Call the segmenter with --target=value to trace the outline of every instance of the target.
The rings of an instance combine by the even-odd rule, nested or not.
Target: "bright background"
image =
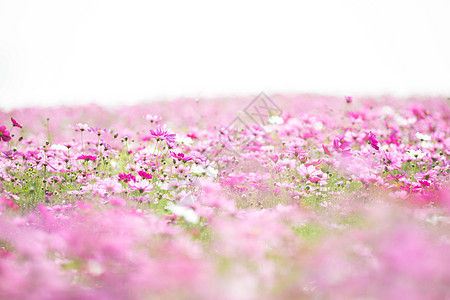
[[[349,95],[450,95],[450,1],[397,1],[393,0],[313,1],[162,1],[28,0],[0,0],[0,109],[37,105],[69,104],[94,102],[106,104],[136,103],[145,100],[170,99],[182,96],[193,97],[208,97],[226,95],[268,93],[311,93]]]

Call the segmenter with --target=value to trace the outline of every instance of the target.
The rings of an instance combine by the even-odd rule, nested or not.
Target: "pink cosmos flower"
[[[364,182],[369,183],[373,183],[382,184],[383,182],[381,178],[375,174],[370,172],[366,173],[365,173],[360,176],[361,181]]]
[[[377,142],[376,137],[370,130],[369,134],[368,138],[367,138],[370,144],[375,150],[379,150],[378,141]]]
[[[322,174],[322,171],[316,169],[315,166],[311,165],[307,167],[303,164],[301,164],[301,165],[297,167],[297,170],[298,174],[307,179],[311,177],[320,177],[318,176]]]
[[[95,127],[90,127],[86,130],[89,132],[91,132],[97,134],[99,137],[102,134],[106,133],[106,129],[103,129],[97,126],[98,127],[93,128]]]
[[[1,205],[15,211],[16,210],[19,208],[14,201],[8,198],[4,197],[2,198],[0,198],[0,205]]]
[[[305,163],[306,168],[307,167],[311,165],[316,166],[321,164],[322,162],[322,161],[320,158],[319,160],[311,161],[307,163]]]
[[[418,182],[422,183],[424,181],[426,182],[437,183],[437,176],[439,173],[440,172],[436,169],[431,169],[426,172],[420,173],[416,173],[415,176],[417,180],[418,178]]]
[[[109,199],[109,203],[114,206],[121,207],[122,207],[126,205],[126,200],[120,197],[112,197],[110,198]]]
[[[394,152],[390,151],[382,151],[383,158],[389,171],[393,171],[391,170],[396,169],[400,170],[401,168],[401,162],[402,164],[401,158],[397,153],[397,156]]]
[[[22,128],[22,127],[12,116],[11,118],[11,122],[13,123],[13,127],[15,127]]]
[[[124,182],[127,183],[131,181],[136,181],[136,180],[135,176],[131,174],[121,173],[119,174],[118,175],[119,179]]]
[[[151,123],[155,122],[155,123],[161,120],[161,117],[157,115],[154,115],[148,114],[144,116],[144,120],[145,118],[146,120],[151,122]]]
[[[170,151],[170,156],[181,161],[181,160],[187,162],[187,161],[191,161],[193,159],[189,156],[185,156],[184,153],[178,153],[178,154],[174,152]]]
[[[0,157],[11,160],[14,160],[19,154],[20,153],[10,150],[9,151],[5,151],[1,152],[1,156]]]
[[[129,187],[134,191],[139,191],[141,194],[153,190],[153,185],[147,180],[141,180],[143,181],[136,182],[132,181],[128,183]]]
[[[169,147],[173,147],[175,145],[175,141],[176,135],[172,130],[167,128],[167,125],[164,124],[162,127],[158,125],[158,128],[154,130],[150,130],[150,136],[148,137],[156,139],[157,141],[161,141],[165,140],[167,144]]]
[[[118,181],[111,178],[106,178],[95,183],[93,187],[93,190],[94,194],[97,193],[103,196],[114,194],[117,194],[123,192],[123,190],[122,186]]]
[[[387,179],[390,180],[399,180],[401,178],[405,178],[406,176],[402,174],[392,175],[393,174],[388,174]]]
[[[399,140],[396,134],[397,133],[393,133],[389,135],[384,141],[385,143],[390,144],[394,144],[398,146],[400,145]]]
[[[345,99],[347,103],[352,103],[352,97],[348,96],[346,96]]]
[[[424,181],[419,180],[418,182],[423,186],[430,186],[430,182],[424,180]]]
[[[328,147],[323,144],[322,143],[322,147],[324,151],[326,154],[331,156],[331,152],[329,151]]]
[[[144,171],[138,171],[138,173],[142,178],[151,179],[152,179],[152,175]]]
[[[11,139],[10,132],[5,129],[7,128],[3,125],[4,126],[0,126],[0,141],[9,142]]]
[[[95,161],[97,158],[97,156],[89,155],[80,155],[82,156],[78,156],[77,159],[80,160],[91,161]]]
[[[68,149],[70,149],[77,145],[76,143],[72,142],[66,142],[62,144],[64,146]]]
[[[270,157],[271,159],[274,163],[277,163],[279,159],[279,156],[277,155],[273,155]]]
[[[86,124],[82,123],[77,123],[75,127],[74,126],[75,130],[80,131],[85,131],[89,130],[90,127]]]
[[[295,146],[289,146],[285,151],[285,153],[289,153],[294,154],[294,156],[298,157],[299,156],[303,156],[310,152],[308,151],[310,150],[304,150],[299,147],[299,146],[293,145]]]
[[[349,146],[349,144],[348,143],[341,139],[341,140],[337,138],[333,141],[333,146],[335,150],[346,156],[349,155],[351,155],[351,151],[349,148],[345,148]]]

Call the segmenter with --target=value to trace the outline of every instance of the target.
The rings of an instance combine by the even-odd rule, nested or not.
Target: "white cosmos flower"
[[[383,106],[382,109],[382,114],[385,115],[393,115],[395,111],[394,110],[391,106]]]
[[[65,146],[60,144],[53,144],[51,147],[52,150],[61,151],[66,151],[69,149]]]
[[[416,132],[415,136],[420,140],[425,141],[430,141],[431,139],[431,137],[425,134],[419,133],[421,132]]]
[[[394,117],[395,121],[401,126],[405,126],[416,123],[417,119],[417,118],[414,117],[406,119],[402,116],[398,114],[395,114]]]
[[[272,116],[270,117],[269,118],[269,123],[276,125],[283,124],[284,122],[284,121],[281,117],[277,116]]]
[[[419,150],[409,150],[408,152],[407,150],[407,154],[413,159],[421,159],[427,154],[422,152]]]
[[[313,124],[314,129],[318,130],[318,131],[322,130],[324,126],[322,122],[319,121]]]
[[[192,138],[188,137],[182,137],[177,135],[176,140],[175,138],[176,142],[184,144],[190,146],[188,145],[192,145],[193,141]]]
[[[217,177],[218,174],[218,170],[210,166],[208,166],[205,171],[207,172],[205,173],[209,176],[214,178]]]
[[[433,147],[433,143],[432,143],[428,141],[423,141],[420,143],[422,145],[420,146],[427,149]]]
[[[200,166],[196,164],[194,164],[193,166],[192,164],[190,171],[195,174],[200,175],[205,172],[204,168],[203,168]]]
[[[196,224],[198,223],[200,219],[198,215],[193,211],[193,209],[180,206],[174,204],[170,202],[169,202],[165,208],[169,210],[173,213],[178,216],[182,216],[185,220],[191,223]]]

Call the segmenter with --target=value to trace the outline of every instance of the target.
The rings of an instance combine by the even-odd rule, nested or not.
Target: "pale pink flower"
[[[164,141],[164,139],[169,147],[173,147],[175,144],[176,134],[164,124],[163,126],[158,126],[158,128],[154,130],[150,130],[150,134],[149,137],[152,138],[156,139],[158,141]]]
[[[144,120],[145,118],[146,120],[151,122],[151,123],[155,122],[155,123],[161,120],[161,117],[157,115],[154,115],[148,114],[144,116]]]
[[[141,180],[143,181],[138,181],[136,182],[132,181],[128,183],[128,186],[134,191],[139,191],[141,194],[153,190],[153,185],[147,180]]]
[[[311,177],[320,177],[318,176],[322,174],[322,171],[318,170],[317,170],[315,166],[311,165],[307,167],[303,164],[299,165],[301,166],[298,166],[296,170],[297,170],[298,174],[307,179]]]
[[[122,186],[117,180],[110,178],[106,178],[95,183],[93,187],[93,190],[94,194],[97,193],[103,196],[121,193],[123,190]]]

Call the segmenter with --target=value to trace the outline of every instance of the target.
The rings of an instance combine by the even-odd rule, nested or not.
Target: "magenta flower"
[[[424,181],[419,180],[418,182],[423,186],[430,186],[430,182],[423,180]]]
[[[152,175],[144,171],[138,171],[138,175],[142,177],[142,178],[151,179],[152,179]]]
[[[348,96],[346,96],[345,99],[347,103],[352,103],[352,97]]]
[[[279,159],[279,156],[277,155],[273,155],[270,157],[271,159],[274,163],[277,163]]]
[[[0,205],[4,206],[10,209],[15,211],[19,208],[13,200],[6,198],[2,197],[1,199],[0,197]],[[2,253],[3,255],[4,248],[3,246],[2,249]]]
[[[95,161],[97,158],[97,156],[89,155],[80,155],[82,156],[78,156],[77,159],[80,160],[91,161]]]
[[[6,130],[6,127],[4,126],[0,126],[0,141],[9,142],[11,139],[10,132]]]
[[[174,152],[170,151],[170,156],[177,159],[181,161],[181,160],[187,162],[187,161],[191,161],[192,159],[191,157],[187,156],[186,156],[182,153],[178,153],[178,154]]]
[[[328,147],[323,144],[322,143],[322,147],[324,151],[326,154],[331,156],[331,152],[329,151]]]
[[[341,139],[336,138],[333,142],[333,146],[335,150],[339,152],[343,155],[346,156],[351,155],[351,151],[349,148],[345,148],[349,146],[349,144],[345,141]]]
[[[22,127],[15,119],[11,117],[11,120],[13,124],[13,128],[14,127],[22,128]]]
[[[136,180],[135,176],[131,174],[121,173],[119,174],[118,175],[119,179],[124,182],[127,183],[131,181],[136,181]]]
[[[370,144],[375,150],[379,150],[379,148],[378,143],[379,143],[376,139],[376,137],[370,130],[369,134],[368,138],[367,138]]]

